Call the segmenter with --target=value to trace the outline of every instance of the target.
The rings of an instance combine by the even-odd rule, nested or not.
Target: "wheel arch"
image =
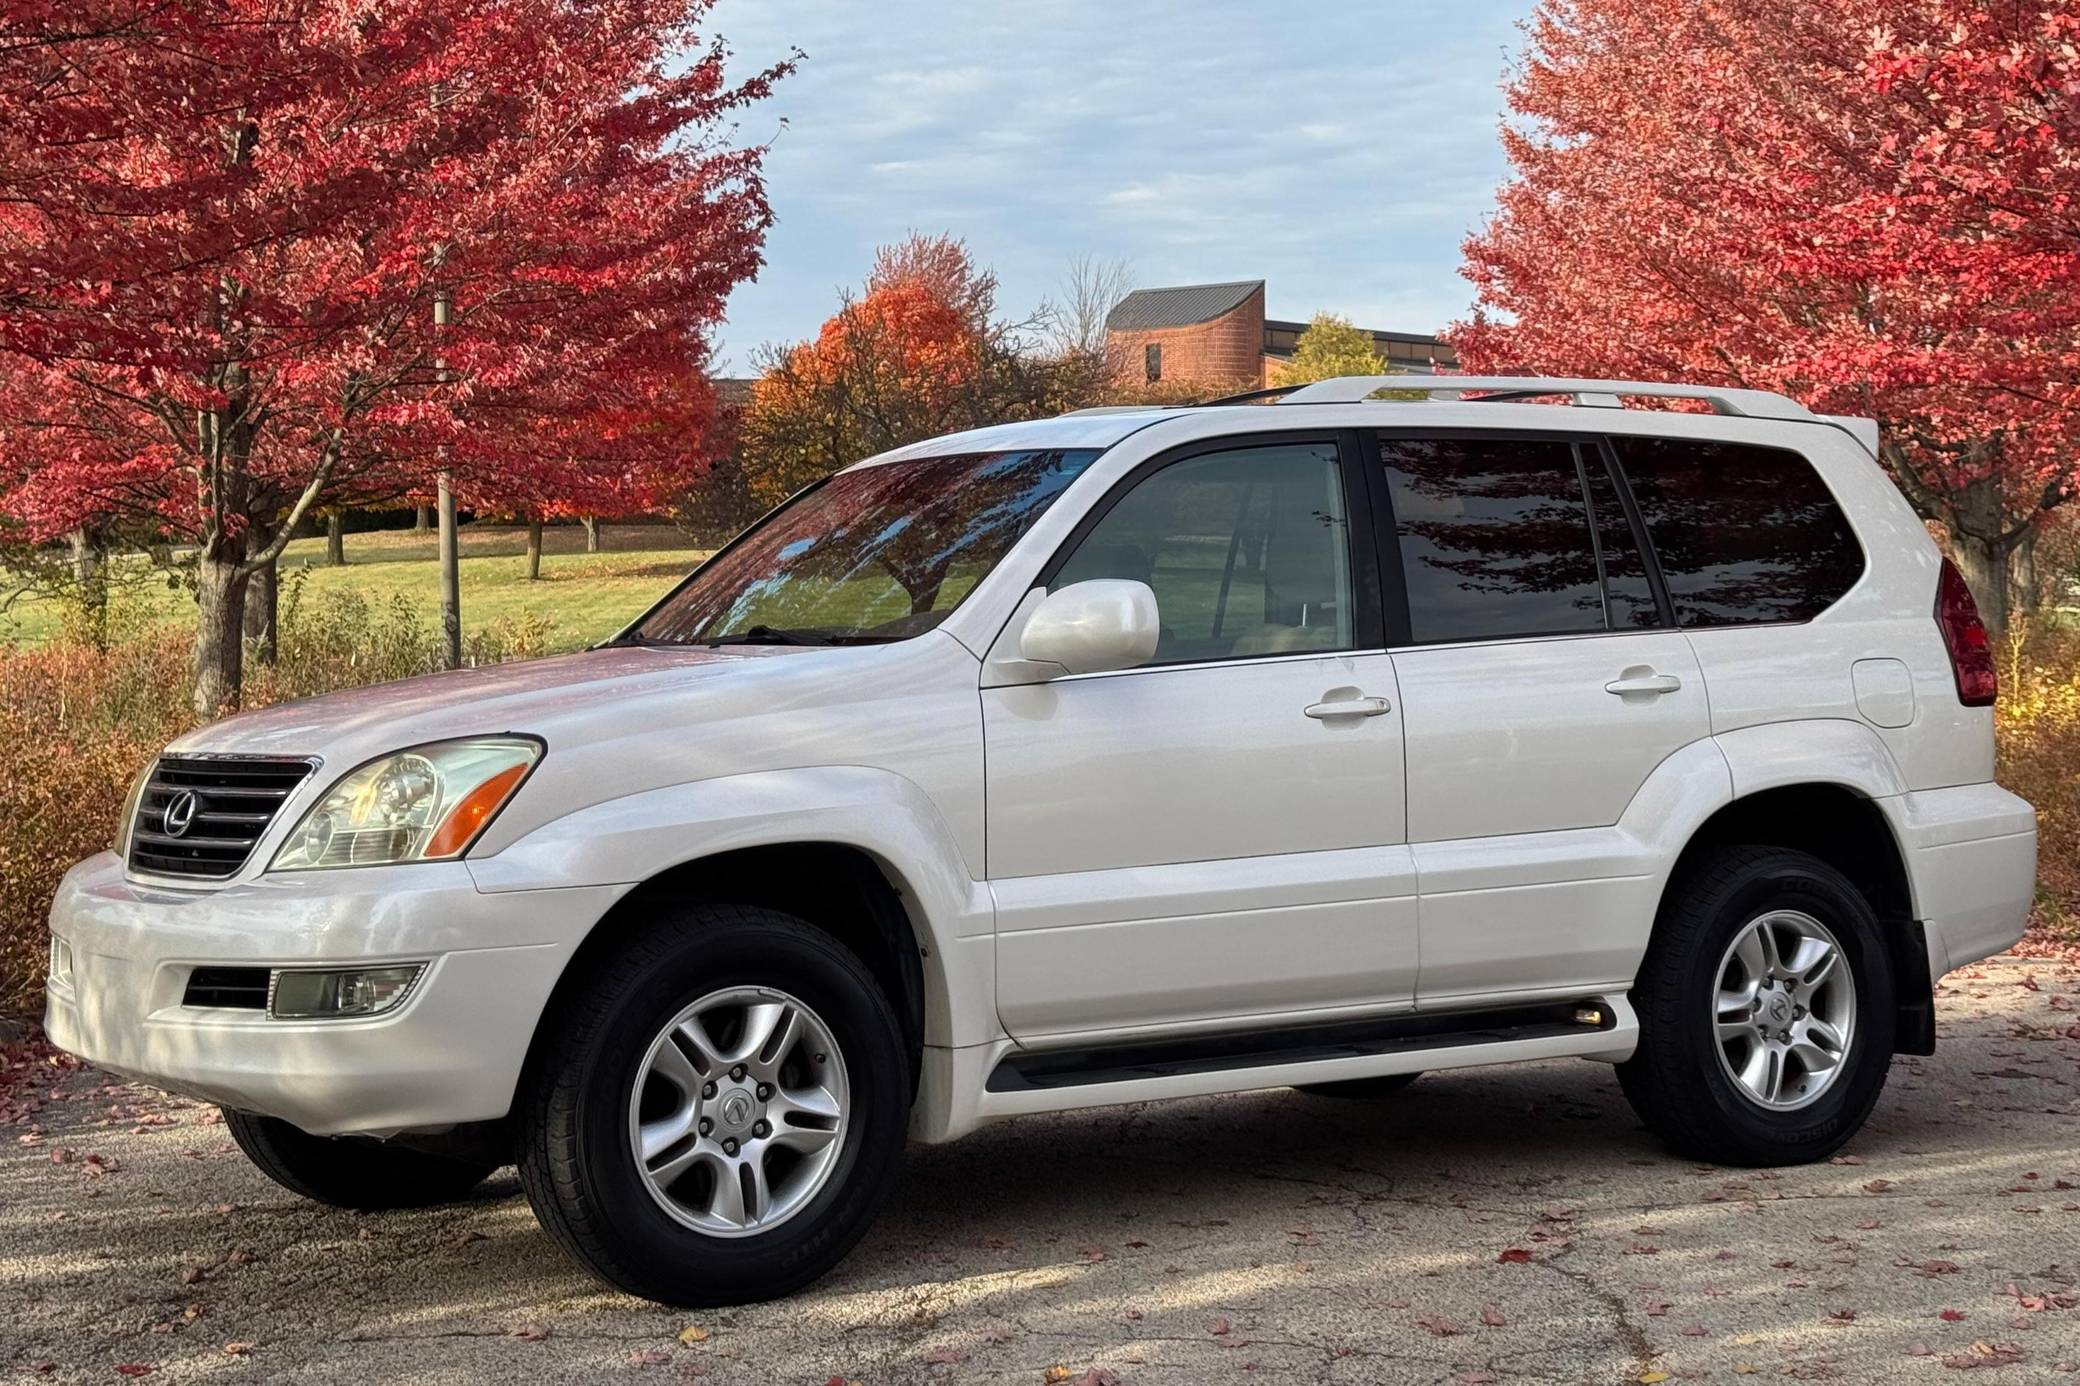
[[[899,1010],[914,1063],[919,1047],[982,1043],[1001,1036],[994,1003],[994,919],[987,888],[973,878],[958,834],[918,786],[900,775],[872,767],[826,766],[722,777],[650,790],[598,803],[544,825],[491,857],[469,862],[479,889],[493,894],[579,884],[617,885],[618,897],[597,917],[573,929],[566,960],[535,1028],[525,1074],[562,997],[592,971],[589,963],[625,937],[664,901],[701,901],[765,906],[801,917],[858,950]]]
[[[567,963],[543,1011],[544,1022],[556,1012],[565,993],[583,984],[596,960],[609,955],[660,908],[690,904],[720,904],[763,907],[794,916],[838,940],[859,957],[887,995],[901,1025],[914,1092],[932,1013],[947,1003],[932,1000],[925,961],[936,956],[927,930],[913,914],[915,892],[891,863],[853,842],[805,839],[734,848],[680,861],[646,878],[618,899],[587,933]],[[541,1043],[548,1025],[539,1022],[529,1051]]]
[[[1710,814],[1691,834],[1678,855],[1664,891],[1657,919],[1664,916],[1675,893],[1716,851],[1737,846],[1767,846],[1799,851],[1824,861],[1850,879],[1878,916],[1895,982],[1896,1052],[1923,1054],[1934,1052],[1932,985],[1924,933],[1915,917],[1911,884],[1902,847],[1887,816],[1862,788],[1831,779],[1779,784],[1736,797]]]

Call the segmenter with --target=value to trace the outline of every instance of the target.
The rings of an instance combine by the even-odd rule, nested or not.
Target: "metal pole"
[[[444,666],[452,670],[461,666],[461,627],[459,581],[459,550],[455,500],[447,472],[443,468],[437,478],[438,518],[438,538]],[[444,290],[434,300],[434,317],[436,329],[445,329],[449,322],[450,300]],[[442,384],[446,381],[445,360],[437,357],[436,370]]]

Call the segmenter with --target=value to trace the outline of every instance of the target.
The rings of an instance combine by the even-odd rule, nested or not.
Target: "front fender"
[[[994,1003],[994,916],[987,890],[970,876],[954,834],[933,803],[912,781],[886,770],[852,765],[747,773],[658,788],[595,804],[546,823],[489,857],[467,862],[479,890],[491,894],[588,884],[631,886],[690,862],[745,848],[816,843],[853,847],[874,857],[903,898],[916,930],[926,989],[927,1044],[978,1044],[999,1036]]]

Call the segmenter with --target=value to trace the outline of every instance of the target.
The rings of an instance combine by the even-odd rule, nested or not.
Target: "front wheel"
[[[656,1301],[692,1307],[765,1300],[793,1292],[833,1267],[866,1231],[897,1169],[907,1125],[910,1074],[894,1013],[863,963],[836,940],[795,918],[764,909],[703,905],[678,911],[631,939],[570,997],[532,1070],[519,1160],[522,1182],[541,1222],[579,1260],[616,1287]]]
[[[1629,1103],[1650,1128],[1683,1154],[1717,1162],[1753,1166],[1810,1162],[1833,1154],[1859,1130],[1882,1090],[1893,1048],[1895,1000],[1889,954],[1876,915],[1854,885],[1837,870],[1808,854],[1777,848],[1726,848],[1672,888],[1632,995],[1641,1021],[1639,1049],[1617,1072]]]

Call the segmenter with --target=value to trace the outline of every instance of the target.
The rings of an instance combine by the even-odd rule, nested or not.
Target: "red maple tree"
[[[742,415],[738,465],[749,493],[764,505],[867,455],[936,435],[1055,412],[1087,402],[1099,363],[1044,351],[1033,324],[1000,320],[996,312],[997,276],[974,261],[963,242],[950,236],[915,234],[879,250],[860,296],[848,295],[811,341],[764,348],[758,362],[761,372]]]
[[[688,395],[730,288],[756,271],[770,215],[760,176],[761,148],[734,145],[732,117],[766,94],[787,63],[731,85],[721,47],[696,33],[712,0],[325,0],[19,0],[0,39],[0,442],[6,510],[41,537],[113,517],[141,521],[196,548],[196,708],[209,714],[237,701],[244,591],[311,507],[422,493],[439,469],[466,495],[584,496],[685,457],[710,408],[705,389]]]
[[[1480,308],[1451,334],[1468,367],[1583,375],[1668,377],[1784,390],[1823,411],[1877,416],[1884,427],[1883,456],[1918,511],[1941,524],[1990,624],[2006,624],[2011,570],[2025,567],[2046,519],[2075,496],[2080,399],[2080,12],[2052,0],[1994,6],[1935,0],[1546,0],[1528,23],[1529,49],[1507,92],[1518,121],[1503,131],[1513,171],[1492,221],[1465,245]]]

